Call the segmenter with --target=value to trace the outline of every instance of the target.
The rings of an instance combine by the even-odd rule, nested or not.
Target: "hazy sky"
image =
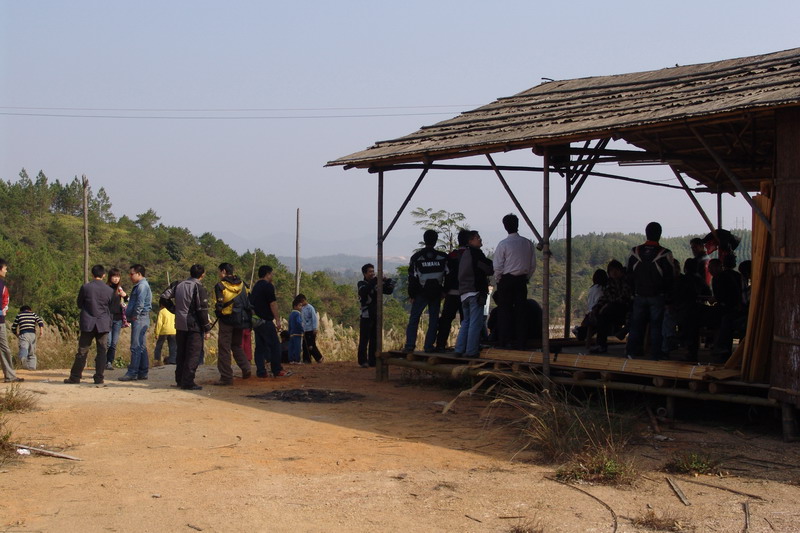
[[[0,1],[0,178],[15,180],[21,168],[66,182],[85,173],[95,191],[103,186],[112,199],[114,214],[133,217],[153,207],[165,224],[186,227],[198,235],[209,230],[241,250],[258,247],[269,253],[293,254],[296,208],[301,208],[304,257],[334,253],[375,254],[376,177],[358,169],[322,168],[329,161],[541,83],[542,78],[562,79],[633,72],[767,53],[799,46],[800,1],[565,2],[436,0],[396,2],[148,1]],[[642,231],[649,220],[661,220],[666,236],[708,232],[684,192],[597,179],[591,180],[575,203],[574,232]],[[464,212],[470,225],[481,230],[486,245],[493,248],[502,236],[501,216],[515,209],[492,173],[430,173],[410,205]],[[542,226],[540,176],[506,176],[539,230]],[[391,220],[418,174],[397,172],[386,175],[386,217]],[[406,213],[386,243],[387,255],[407,255],[421,238]],[[750,212],[741,198],[726,197],[724,227],[750,227]],[[668,167],[612,167],[597,170],[675,181]],[[529,151],[496,156],[497,163],[540,164]],[[562,181],[553,179],[553,204],[561,202]],[[702,202],[716,220],[715,199],[709,195]]]

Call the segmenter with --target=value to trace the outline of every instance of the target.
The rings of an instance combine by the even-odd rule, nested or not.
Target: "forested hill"
[[[29,304],[49,322],[71,326],[78,316],[75,299],[83,278],[83,249],[82,186],[78,177],[67,183],[51,181],[41,172],[32,180],[24,170],[16,181],[0,180],[0,256],[9,262],[8,285],[11,293],[10,318],[15,315],[20,305]],[[95,192],[89,189],[90,263],[121,268],[125,274],[132,263],[140,263],[146,266],[148,279],[156,296],[172,280],[186,278],[190,264],[199,263],[205,265],[208,273],[204,282],[209,291],[217,280],[216,266],[222,262],[232,262],[242,278],[249,283],[252,277],[253,264],[271,264],[275,269],[275,279],[282,316],[288,315],[294,284],[293,276],[284,264],[266,251],[257,250],[239,255],[224,242],[210,233],[194,236],[188,228],[166,226],[160,223],[158,215],[151,209],[131,218],[125,215],[116,220],[111,211],[111,200],[102,188]],[[644,241],[643,234],[584,234],[573,238],[573,311],[579,314],[594,270],[605,266],[612,257],[625,261],[631,247]],[[320,312],[328,314],[334,322],[352,326],[358,323],[359,311],[353,279],[343,279],[340,273],[319,271],[303,274],[301,289]],[[552,243],[551,307],[554,317],[563,314],[565,257],[565,241],[557,240]],[[403,329],[406,317],[402,304],[407,295],[399,290],[388,302],[386,315],[389,327]],[[680,261],[689,256],[688,240],[697,235],[662,240]],[[750,232],[735,232],[743,239],[738,251],[740,259],[749,258]],[[533,298],[541,298],[541,267],[532,286]],[[128,286],[128,277],[123,275],[123,285]]]

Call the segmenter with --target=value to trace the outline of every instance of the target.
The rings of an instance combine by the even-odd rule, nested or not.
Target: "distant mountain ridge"
[[[329,255],[303,258],[301,256],[300,265],[301,271],[305,272],[326,271],[344,273],[351,271],[354,272],[360,272],[361,267],[367,263],[377,264],[377,261],[375,257],[352,255],[344,254]],[[384,259],[384,270],[393,273],[397,267],[407,264],[407,259],[400,257],[388,257]],[[295,269],[295,256],[277,256],[280,262],[286,266],[288,270],[294,273]]]

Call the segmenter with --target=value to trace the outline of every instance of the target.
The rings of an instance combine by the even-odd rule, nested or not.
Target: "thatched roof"
[[[341,165],[347,168],[378,168],[400,163],[427,162],[541,146],[563,146],[572,142],[606,138],[623,139],[647,152],[641,159],[661,159],[714,189],[733,189],[698,138],[697,133],[720,155],[750,190],[755,190],[759,179],[771,178],[774,140],[774,109],[783,106],[800,105],[800,48],[770,54],[646,72],[548,82],[393,140],[379,142],[367,149],[329,162],[327,166]]]

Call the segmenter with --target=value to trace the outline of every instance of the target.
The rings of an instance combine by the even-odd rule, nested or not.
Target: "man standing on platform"
[[[509,236],[498,244],[493,258],[495,278],[497,282],[496,300],[499,338],[501,346],[513,349],[524,349],[527,335],[527,285],[536,268],[535,248],[533,242],[519,235],[518,230],[519,223],[517,215],[509,214],[503,217],[502,223]]]
[[[642,357],[644,350],[643,345],[646,327],[649,321],[650,358],[654,360],[662,359],[662,327],[665,304],[665,297],[671,289],[676,274],[671,250],[659,246],[662,230],[660,223],[652,222],[646,226],[646,242],[633,248],[627,262],[627,273],[633,284],[634,294],[630,330],[626,350],[629,358]]]
[[[106,356],[108,335],[111,330],[112,316],[110,309],[114,295],[114,290],[103,281],[105,270],[102,265],[94,265],[91,270],[93,280],[87,283],[80,288],[77,300],[77,305],[80,310],[80,317],[79,321],[80,331],[78,350],[68,378],[64,379],[64,383],[71,384],[76,384],[80,383],[92,341],[96,341],[97,353],[95,360],[95,373],[93,377],[95,385],[104,383],[104,371],[106,367]]]
[[[425,352],[432,353],[435,349],[435,345],[441,300],[444,293],[444,279],[446,271],[447,255],[434,248],[438,240],[438,232],[429,229],[424,232],[423,236],[424,248],[411,255],[408,274],[408,293],[411,304],[410,316],[406,332],[405,352],[410,353],[415,350],[420,317],[425,308],[428,308],[429,323],[423,345]]]

